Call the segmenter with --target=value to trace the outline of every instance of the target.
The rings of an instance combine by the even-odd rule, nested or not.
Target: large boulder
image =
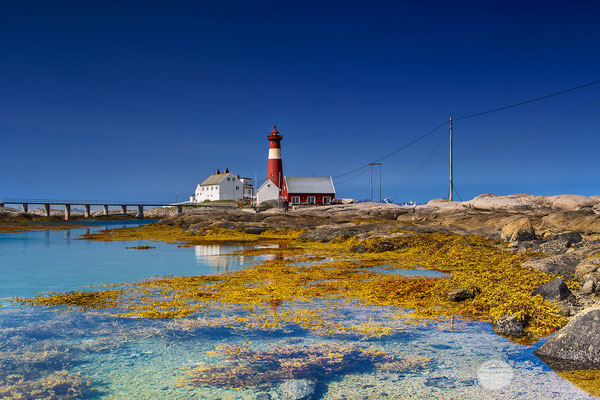
[[[569,362],[577,362],[583,365],[600,366],[600,306],[596,306],[583,310],[570,320],[568,324],[551,337],[538,349],[534,353],[543,359],[548,358],[556,360],[563,360]]]
[[[542,271],[543,272],[554,275],[558,275],[566,279],[572,279],[574,275],[577,265],[582,261],[583,257],[574,253],[569,253],[548,257],[531,259],[525,262],[524,266]]]
[[[536,237],[534,229],[529,219],[525,217],[515,220],[503,226],[501,233],[501,240],[506,241],[519,241],[534,240]]]
[[[545,300],[550,301],[556,301],[565,300],[574,294],[572,293],[563,280],[559,278],[556,278],[540,287],[532,292],[532,296],[537,295],[541,295]]]

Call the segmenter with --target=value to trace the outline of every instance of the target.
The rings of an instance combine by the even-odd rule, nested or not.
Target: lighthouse
[[[271,180],[277,187],[281,189],[284,177],[283,174],[281,152],[281,145],[280,143],[283,138],[279,133],[274,125],[274,129],[270,133],[268,137],[269,143],[268,161],[267,180]]]

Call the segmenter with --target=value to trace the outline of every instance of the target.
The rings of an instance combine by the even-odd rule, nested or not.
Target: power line
[[[359,174],[353,177],[348,179],[341,182],[336,182],[336,184],[334,185],[338,186],[347,183],[356,179],[365,174],[368,170],[369,165],[367,165],[361,168],[363,171]],[[357,170],[356,172],[358,172]]]
[[[600,104],[596,104],[582,110],[559,119],[523,134],[512,137],[502,142],[496,143],[483,148],[477,151],[471,152],[459,158],[463,160],[479,156],[480,155],[495,151],[511,145],[516,145],[539,136],[550,134],[557,130],[574,126],[595,118],[600,117],[600,110],[596,109],[600,106]],[[558,124],[558,123],[563,122],[565,123]]]
[[[385,159],[394,155],[412,145],[418,142],[428,136],[432,134],[439,129],[448,124],[446,120],[445,122],[433,129],[424,134],[398,149],[384,156],[379,159],[372,161],[376,163],[380,162]],[[334,176],[333,179],[337,178],[351,174],[369,166],[370,163],[367,164],[353,170]]]
[[[470,118],[505,110],[508,109],[535,102],[556,96],[570,92],[587,87],[598,84],[600,83],[600,80],[591,82],[575,87],[557,92],[547,95],[506,106],[477,113],[458,117],[453,119],[460,120]]]

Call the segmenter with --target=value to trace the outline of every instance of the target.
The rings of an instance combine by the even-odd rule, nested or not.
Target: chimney
[[[226,167],[225,173],[229,173],[229,169],[227,168]]]
[[[220,170],[218,169],[217,168],[216,174],[220,174]]]

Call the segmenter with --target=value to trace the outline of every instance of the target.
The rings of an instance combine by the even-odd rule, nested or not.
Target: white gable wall
[[[278,187],[270,180],[267,180],[256,192],[257,203],[260,204],[263,202],[271,200],[275,200],[279,199],[280,192]]]

